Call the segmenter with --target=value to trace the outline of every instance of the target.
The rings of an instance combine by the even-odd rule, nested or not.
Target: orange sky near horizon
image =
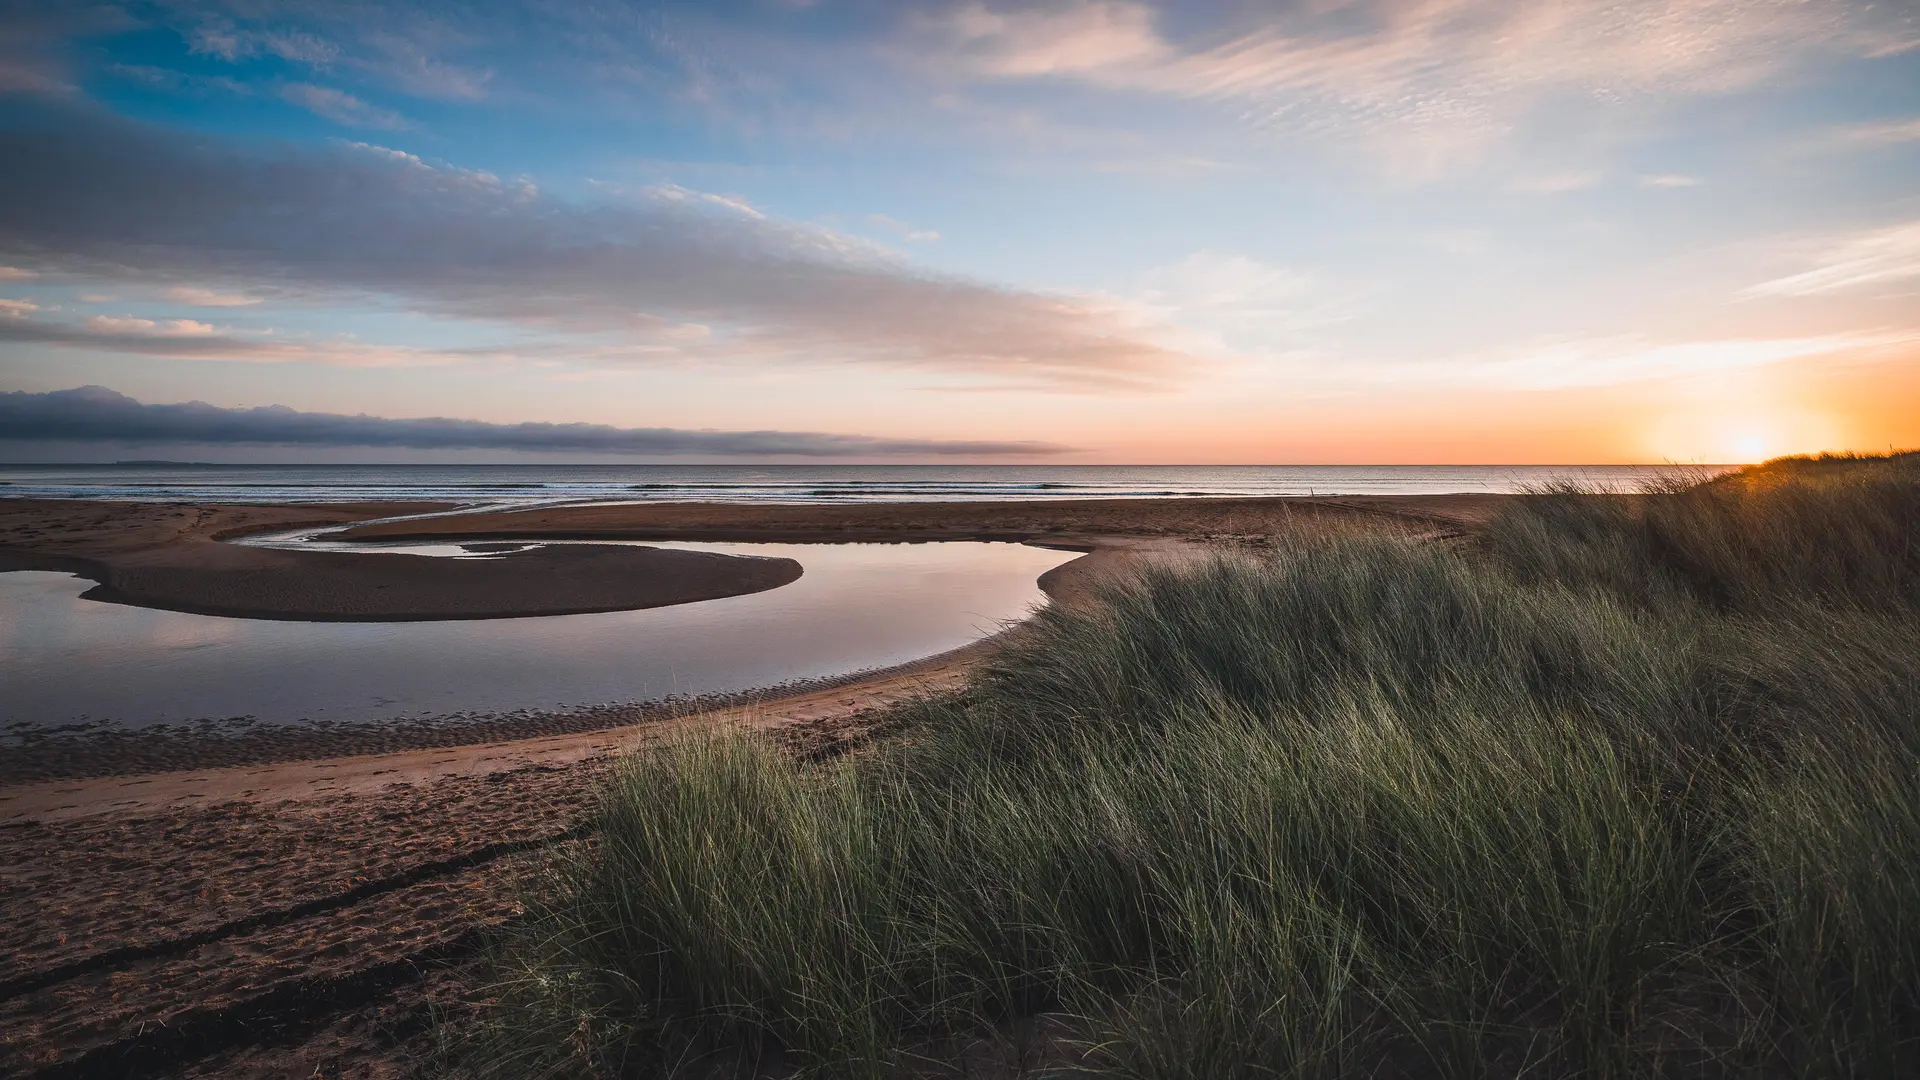
[[[1748,463],[1785,455],[1840,451],[1873,452],[1920,448],[1920,350],[1910,357],[1869,363],[1825,363],[1611,386],[1532,391],[1473,389],[1442,390],[1414,395],[1357,394],[1272,407],[1264,402],[1202,416],[1167,416],[1164,423],[1109,430],[1066,423],[1057,436],[1070,443],[1108,442],[1097,455],[1074,455],[1076,461],[1191,464],[1385,464]]]

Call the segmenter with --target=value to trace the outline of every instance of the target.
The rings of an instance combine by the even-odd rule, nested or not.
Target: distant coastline
[[[844,503],[1297,496],[1504,494],[1566,482],[1608,490],[1634,490],[1671,478],[1698,479],[1732,468],[1718,465],[1419,465],[1281,466],[717,465],[707,464],[573,465],[258,465],[145,461],[113,464],[0,465],[6,497],[208,503],[352,503],[374,501],[418,501],[521,506],[578,502],[701,502]]]

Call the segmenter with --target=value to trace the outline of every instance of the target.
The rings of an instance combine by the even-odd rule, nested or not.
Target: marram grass
[[[1136,1077],[1907,1076],[1920,1059],[1920,509],[1912,458],[1778,463],[1696,487],[1625,497],[1555,492],[1521,502],[1464,552],[1398,540],[1318,539],[1271,556],[1224,557],[1112,587],[1100,606],[1042,611],[964,694],[906,708],[906,734],[864,754],[808,765],[748,736],[713,736],[632,757],[607,793],[597,843],[555,869],[524,928],[502,947],[489,1008],[445,1036],[450,1071],[484,1076],[734,1076],[1107,1075]]]

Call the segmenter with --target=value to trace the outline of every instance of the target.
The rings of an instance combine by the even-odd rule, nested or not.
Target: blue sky
[[[1384,0],[1160,5],[1140,3],[341,4],[8,5],[0,38],[0,390],[32,394],[98,384],[145,402],[473,420],[868,436],[890,461],[956,453],[992,460],[1223,462],[1733,460],[1791,451],[1920,444],[1920,15],[1909,5],[1792,0]],[[13,441],[19,452],[67,459],[124,453],[129,446]],[[219,454],[280,460],[314,455],[248,443]]]

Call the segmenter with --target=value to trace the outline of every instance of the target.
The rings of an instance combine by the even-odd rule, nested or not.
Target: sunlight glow
[[[1691,410],[1676,410],[1659,419],[1647,434],[1647,445],[1663,459],[1678,462],[1713,464],[1750,464],[1789,454],[1815,453],[1844,445],[1847,426],[1823,413],[1786,406],[1744,402],[1735,407],[1707,405]]]

